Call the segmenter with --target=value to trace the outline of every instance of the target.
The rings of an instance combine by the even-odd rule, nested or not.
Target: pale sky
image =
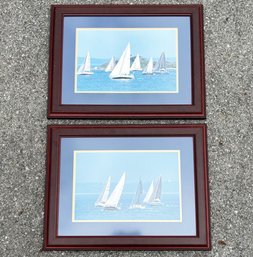
[[[104,183],[110,175],[112,178],[112,182],[117,182],[122,174],[126,171],[126,181],[131,183],[136,182],[141,178],[143,182],[150,182],[162,175],[163,180],[171,181],[178,180],[178,152],[109,152],[105,152],[80,152],[76,154],[76,180],[80,183],[89,183],[93,182]]]
[[[135,56],[136,54],[140,54],[140,56],[147,58],[152,57],[155,59],[159,58],[162,52],[165,52],[166,58],[176,57],[176,39],[177,31],[174,29],[170,30],[166,29],[124,29],[86,29],[78,31],[78,57],[84,57],[89,50],[92,59],[93,58],[109,59],[114,55],[118,60],[129,42],[131,47],[131,55]]]

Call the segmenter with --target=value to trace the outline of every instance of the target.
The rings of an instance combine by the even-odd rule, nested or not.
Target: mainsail
[[[113,56],[110,61],[105,70],[107,72],[109,72],[113,70],[116,64],[115,59]]]
[[[141,71],[142,70],[140,62],[140,58],[139,54],[137,54],[135,59],[134,62],[133,62],[131,67],[130,70],[135,71]]]
[[[166,71],[166,61],[165,54],[163,51],[159,59],[154,68],[154,71],[160,73],[158,72],[162,72]]]
[[[130,73],[130,44],[129,42],[126,48],[120,58],[118,62],[110,74],[110,78],[113,79],[132,79],[135,77],[131,74]]]
[[[143,201],[145,203],[149,203],[151,199],[151,197],[153,193],[154,189],[154,185],[153,181],[152,181],[145,197]]]
[[[90,75],[94,73],[92,72],[91,71],[90,55],[89,51],[88,51],[84,61],[84,64],[79,68],[78,73],[80,75]]]
[[[153,74],[153,60],[152,56],[149,60],[149,61],[146,67],[143,72],[143,74]]]
[[[143,189],[141,180],[140,180],[137,188],[136,193],[133,200],[132,205],[129,207],[132,209],[141,209],[145,207],[141,205],[141,201],[140,199],[143,192]]]
[[[111,177],[109,177],[107,181],[106,185],[103,191],[97,200],[95,204],[95,206],[99,206],[103,207],[108,199],[110,189],[110,185]]]
[[[162,177],[160,176],[154,188],[153,193],[150,198],[150,202],[148,202],[152,205],[155,205],[160,204],[161,200],[161,195],[162,181]]]
[[[120,179],[118,183],[115,187],[113,191],[104,205],[105,209],[119,209],[118,205],[121,197],[124,186],[125,181],[126,173],[123,173],[123,174]]]

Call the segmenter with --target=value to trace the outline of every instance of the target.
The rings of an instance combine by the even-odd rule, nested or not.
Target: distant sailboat
[[[125,182],[126,173],[123,173],[123,174],[120,179],[118,183],[115,187],[113,191],[106,202],[104,206],[105,209],[111,210],[115,210],[120,209],[119,204],[120,199],[121,197]]]
[[[105,72],[111,72],[114,68],[116,66],[116,62],[114,57],[112,57],[110,61],[105,70]]]
[[[163,51],[159,59],[154,68],[154,72],[157,73],[164,73],[166,70],[166,61],[165,54]]]
[[[111,177],[109,177],[107,181],[106,185],[103,191],[97,200],[95,204],[95,206],[103,207],[108,199],[110,188]]]
[[[130,74],[130,44],[129,42],[126,48],[120,58],[118,62],[110,74],[110,78],[113,79],[134,79],[134,75],[132,74]]]
[[[152,56],[149,60],[149,61],[146,67],[143,72],[144,75],[152,75],[153,73],[153,59]]]
[[[140,58],[139,54],[137,54],[134,61],[131,66],[130,70],[135,71],[141,71],[142,70],[140,62]]]
[[[154,189],[154,185],[153,181],[152,181],[145,197],[143,201],[145,203],[150,203],[151,197],[153,193]]]
[[[144,209],[145,207],[141,204],[141,200],[140,199],[143,192],[143,189],[141,180],[140,180],[138,185],[137,190],[132,203],[130,207],[130,209]]]
[[[83,65],[79,68],[78,73],[80,75],[90,75],[94,73],[92,72],[91,71],[90,55],[89,51],[88,51]]]
[[[160,176],[155,186],[152,194],[150,198],[149,204],[154,205],[159,205],[161,202],[161,197],[162,181],[162,177]]]

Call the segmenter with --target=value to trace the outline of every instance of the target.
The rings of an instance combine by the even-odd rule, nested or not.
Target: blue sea
[[[152,206],[146,205],[144,209],[131,209],[129,208],[133,200],[135,193],[131,193],[122,191],[124,192],[121,197],[119,207],[121,208],[118,210],[106,210],[102,207],[96,207],[95,204],[100,194],[101,193],[76,193],[75,200],[75,219],[78,220],[180,220],[180,212],[179,193],[162,193],[161,200],[161,204],[156,206]],[[145,194],[142,197],[143,200]]]
[[[176,91],[176,69],[170,69],[168,73],[148,75],[143,75],[141,71],[135,71],[131,72],[135,78],[133,79],[111,79],[109,76],[110,72],[105,72],[104,70],[96,69],[95,68],[106,63],[106,60],[97,60],[93,61],[92,66],[92,71],[95,74],[89,75],[77,75],[77,91],[82,91],[115,92],[134,92],[139,91],[143,92],[154,91]],[[83,59],[78,60],[78,68],[81,66]]]

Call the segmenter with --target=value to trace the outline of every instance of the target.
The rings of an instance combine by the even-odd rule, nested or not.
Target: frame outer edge
[[[48,87],[48,95],[47,114],[47,118],[51,118],[51,114],[53,113],[52,109],[53,93],[52,95],[53,83],[53,77],[54,72],[53,61],[54,43],[55,24],[55,15],[56,5],[51,5],[50,14],[51,15],[50,22],[50,27],[49,46],[49,64]]]
[[[207,165],[207,128],[206,124],[184,124],[162,125],[140,125],[104,125],[103,126],[97,125],[55,125],[48,125],[47,130],[48,128],[47,163],[46,192],[45,209],[44,234],[44,244],[43,251],[56,250],[167,250],[202,250],[207,251],[211,249],[210,229],[209,200],[208,180]],[[205,206],[206,212],[205,217],[206,227],[205,225],[206,233],[206,238],[204,244],[196,245],[166,245],[160,246],[137,245],[130,248],[129,249],[129,245],[107,245],[85,245],[58,245],[56,240],[50,245],[48,241],[49,229],[49,205],[51,172],[52,138],[54,132],[58,135],[57,130],[66,129],[87,129],[104,129],[119,128],[125,129],[129,128],[135,129],[135,128],[139,129],[144,128],[148,129],[153,128],[153,129],[158,128],[164,129],[169,128],[191,129],[195,130],[194,135],[200,130],[201,131],[203,148],[203,166],[204,178],[202,182],[205,189]]]
[[[204,34],[204,9],[203,4],[199,4],[199,16],[200,32],[199,30],[200,35],[199,40],[200,38],[200,58],[201,56],[200,62],[201,78],[202,102],[202,115],[205,120],[206,118],[206,92],[205,73],[205,53]]]
[[[210,207],[210,194],[209,185],[208,158],[208,141],[207,134],[208,126],[205,124],[204,123],[203,130],[203,134],[204,152],[204,165],[206,180],[205,178],[206,196],[206,201],[205,199],[206,205],[206,223],[207,232],[206,230],[207,235],[205,236],[207,236],[206,241],[207,239],[207,250],[211,250],[212,249],[211,226]]]
[[[96,5],[92,4],[88,5],[69,5],[53,4],[51,7],[50,42],[49,61],[49,75],[48,98],[48,107],[47,118],[60,118],[95,119],[99,118],[104,119],[166,119],[206,119],[205,102],[205,91],[204,68],[204,58],[203,35],[203,5],[201,4],[161,4],[143,4],[134,5],[120,4],[116,5],[114,4]],[[134,7],[141,8],[151,8],[147,13],[152,13],[152,7],[156,8],[170,8],[179,9],[178,13],[180,14],[180,7],[185,13],[185,9],[189,9],[189,13],[197,13],[199,21],[199,33],[198,37],[200,45],[200,65],[199,70],[200,74],[201,100],[200,106],[201,111],[199,112],[194,111],[190,112],[183,110],[179,112],[169,111],[165,112],[161,112],[162,105],[159,105],[160,109],[156,113],[152,113],[151,111],[135,113],[132,111],[125,111],[121,113],[113,112],[115,108],[111,111],[101,112],[103,111],[94,112],[81,110],[68,111],[67,108],[63,110],[53,110],[55,107],[56,97],[53,92],[54,85],[54,77],[59,75],[55,74],[54,67],[54,53],[55,49],[54,46],[56,26],[55,23],[56,13],[60,13],[61,15],[70,14],[68,10],[75,10],[79,8],[99,8],[101,12],[101,8],[112,9],[120,9],[120,8],[128,10],[132,8],[134,11]],[[57,102],[56,106],[60,107],[62,105]],[[150,110],[153,105],[148,105]],[[169,108],[171,105],[164,105]],[[59,95],[61,90],[58,89]],[[180,106],[184,107],[184,105],[176,105]],[[112,108],[116,105],[111,105]],[[79,104],[78,106],[83,106]],[[190,105],[193,106],[197,105]]]
[[[44,237],[42,250],[47,250],[48,248],[48,234],[49,216],[48,218],[49,212],[49,198],[50,192],[49,194],[50,186],[50,174],[51,152],[51,141],[52,127],[48,125],[47,128],[47,145],[46,164],[46,171],[45,186],[45,191],[44,210],[44,232],[43,230]]]

